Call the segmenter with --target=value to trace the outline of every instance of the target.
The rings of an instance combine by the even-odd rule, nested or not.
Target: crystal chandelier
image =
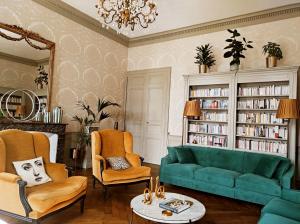
[[[154,22],[158,14],[157,11],[156,4],[151,0],[98,0],[96,7],[100,16],[100,21],[103,24],[111,24],[115,27],[117,24],[118,29],[123,29],[129,27],[133,31],[137,23],[143,28],[147,28],[149,24]]]

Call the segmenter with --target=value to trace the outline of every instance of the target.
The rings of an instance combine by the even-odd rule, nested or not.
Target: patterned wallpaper
[[[128,57],[128,70],[134,70],[164,67],[172,67],[170,98],[169,125],[169,129],[170,135],[181,135],[182,121],[181,123],[184,103],[184,83],[183,74],[198,73],[198,67],[194,64],[195,48],[200,45],[210,43],[214,46],[214,53],[216,57],[217,63],[212,69],[214,71],[225,71],[229,70],[229,64],[230,60],[223,58],[224,48],[226,44],[224,40],[231,35],[226,31],[212,33],[165,42],[149,45],[129,48]],[[252,68],[261,68],[265,66],[265,58],[262,54],[262,46],[269,41],[277,42],[281,44],[284,56],[283,60],[279,61],[279,66],[290,65],[300,65],[300,17],[245,27],[239,28],[240,33],[248,39],[254,41],[254,48],[246,52],[246,58],[241,65],[241,69]]]
[[[125,73],[127,69],[127,48],[107,38],[60,15],[29,0],[0,0],[0,21],[9,24],[15,24],[38,33],[42,36],[56,43],[56,50],[55,63],[52,92],[52,106],[62,106],[64,110],[64,116],[63,121],[68,123],[67,130],[72,132],[78,130],[77,124],[71,120],[73,115],[81,113],[75,105],[78,100],[84,100],[90,104],[95,104],[98,97],[106,97],[119,103],[124,106]],[[103,124],[111,126],[113,121]]]

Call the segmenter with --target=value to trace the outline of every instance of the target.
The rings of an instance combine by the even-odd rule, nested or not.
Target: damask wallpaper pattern
[[[129,48],[128,57],[128,71],[163,67],[172,67],[171,78],[170,102],[169,119],[169,132],[171,136],[181,136],[182,116],[184,101],[184,80],[182,75],[187,74],[198,73],[198,67],[194,64],[195,48],[200,45],[208,43],[212,44],[214,48],[213,50],[217,60],[216,65],[211,69],[214,71],[228,71],[230,59],[223,59],[224,50],[223,49],[226,45],[225,41],[230,35],[227,31],[223,31],[196,36],[143,46]],[[254,49],[250,49],[245,53],[246,59],[242,61],[241,69],[254,68],[260,68],[265,67],[265,56],[262,55],[262,46],[269,41],[280,43],[283,51],[284,56],[283,60],[279,61],[279,66],[300,65],[300,17],[289,19],[257,25],[239,28],[240,33],[248,40],[254,41]]]
[[[55,67],[54,71],[52,93],[52,106],[61,105],[64,110],[64,116],[63,121],[68,123],[67,131],[72,132],[77,131],[78,127],[76,123],[72,121],[72,115],[81,113],[75,105],[78,100],[84,100],[90,104],[95,104],[98,97],[106,97],[117,102],[124,106],[125,73],[127,69],[127,48],[111,40],[52,11],[30,0],[0,0],[0,21],[4,23],[18,25],[24,28],[38,33],[45,38],[50,40],[56,43]]]

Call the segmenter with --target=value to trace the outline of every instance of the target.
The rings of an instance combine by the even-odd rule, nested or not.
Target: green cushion
[[[212,167],[206,167],[204,168],[203,168],[195,170],[194,175],[196,180],[199,180],[204,181],[209,183],[218,184],[224,186],[230,187],[234,187],[235,182],[235,178],[239,176],[240,175],[238,172],[224,169]]]
[[[283,175],[289,168],[291,164],[289,160],[287,159],[283,159],[285,160],[281,160],[276,169],[273,175],[274,178],[277,179],[281,179]]]
[[[295,203],[278,198],[273,198],[262,210],[262,214],[269,213],[275,214],[281,216],[291,219],[295,220],[300,221],[300,204]]]
[[[170,162],[173,163],[177,163],[178,161],[177,152],[175,147],[170,147],[166,148],[168,149],[168,157],[170,158]]]
[[[249,174],[244,174],[240,176],[236,179],[236,185],[235,183],[236,188],[252,191],[269,195],[272,195],[280,197],[281,193],[281,188],[278,180],[266,178],[262,176],[257,175],[248,173]]]
[[[177,155],[179,162],[179,163],[184,164],[196,164],[195,158],[192,151],[188,148],[176,148]]]
[[[275,157],[262,157],[256,167],[254,171],[254,173],[265,177],[270,178],[272,177],[280,161],[279,158]]]
[[[273,214],[272,214],[267,213],[263,215],[259,221],[258,224],[300,224],[300,222],[290,219],[277,215]]]
[[[169,164],[164,167],[163,171],[165,175],[172,176],[178,176],[188,178],[194,178],[194,170],[195,170],[202,167],[196,164],[188,164],[172,163],[174,164]]]

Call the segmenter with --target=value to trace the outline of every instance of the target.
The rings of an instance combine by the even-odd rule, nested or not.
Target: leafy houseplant
[[[267,44],[263,46],[263,54],[266,55],[267,53],[266,63],[266,67],[276,67],[277,65],[277,60],[279,60],[283,58],[283,55],[279,44],[272,42],[268,42]]]
[[[48,74],[45,70],[43,65],[40,65],[37,70],[38,72],[37,78],[33,81],[37,84],[38,89],[43,89],[44,85],[48,85]]]
[[[201,45],[201,46],[196,48],[197,54],[195,58],[196,59],[195,64],[199,64],[199,72],[202,73],[206,73],[208,69],[214,65],[215,65],[215,61],[214,56],[212,50],[212,46],[209,44],[205,44],[207,45]]]
[[[251,46],[252,41],[247,41],[244,36],[242,39],[243,41],[238,40],[237,38],[241,36],[239,32],[236,29],[232,30],[228,29],[228,32],[232,34],[232,36],[228,39],[226,39],[226,43],[227,42],[230,44],[223,49],[229,50],[224,53],[224,58],[228,58],[232,57],[232,61],[230,62],[231,70],[238,70],[240,63],[241,58],[245,58],[243,51],[245,51],[249,48],[253,48],[252,44]]]
[[[77,104],[81,110],[82,110],[86,113],[85,114],[82,118],[77,115],[73,116],[73,120],[78,122],[80,124],[80,128],[79,135],[76,145],[76,150],[77,150],[76,154],[79,154],[80,159],[82,164],[82,162],[85,156],[85,151],[87,146],[90,146],[91,142],[90,135],[90,127],[95,123],[99,123],[99,124],[104,120],[112,116],[111,115],[110,113],[104,110],[110,107],[120,107],[120,105],[111,101],[103,99],[98,99],[97,106],[97,110],[95,113],[91,108],[91,107],[84,102],[80,100]]]

